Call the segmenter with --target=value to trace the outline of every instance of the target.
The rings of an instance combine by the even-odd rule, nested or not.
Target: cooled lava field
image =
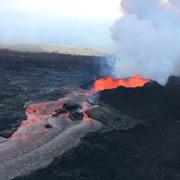
[[[82,137],[79,144],[66,150],[45,167],[31,171],[20,177],[14,177],[15,180],[110,180],[180,180],[180,78],[175,77],[171,77],[166,85],[162,86],[156,82],[152,81],[146,83],[141,87],[137,87],[129,88],[121,86],[113,89],[105,89],[92,94],[89,100],[92,107],[86,110],[86,116],[90,117],[101,124],[101,128],[93,132],[89,132]],[[106,58],[100,57],[76,56],[51,53],[26,53],[3,50],[0,53],[0,135],[4,138],[9,138],[17,129],[26,117],[25,110],[29,104],[50,101],[55,101],[73,92],[89,91],[93,86],[95,80],[106,74]],[[74,108],[74,104],[66,104],[66,109],[69,107]],[[46,127],[50,131],[54,128],[47,124]],[[0,179],[5,180],[5,176],[0,174]],[[19,172],[23,169],[15,169]],[[26,170],[26,164],[24,164],[24,169]],[[77,99],[81,99],[81,94]],[[0,146],[0,150],[4,147]],[[57,148],[59,143],[56,143]],[[11,173],[11,170],[7,170]]]

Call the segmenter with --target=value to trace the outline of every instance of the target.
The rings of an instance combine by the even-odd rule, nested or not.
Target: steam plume
[[[121,6],[124,13],[124,16],[118,19],[115,23],[112,29],[112,35],[114,42],[115,40],[116,48],[114,54],[115,54],[116,60],[114,64],[113,73],[115,75],[122,78],[136,75],[140,75],[145,78],[149,78],[157,81],[162,84],[165,84],[169,76],[173,75],[180,76],[180,4],[179,0],[135,0],[121,0]]]

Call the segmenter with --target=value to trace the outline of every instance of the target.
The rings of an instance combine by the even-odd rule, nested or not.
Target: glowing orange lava
[[[89,108],[89,104],[87,102],[83,102],[82,106],[83,110],[83,120],[85,121],[89,121],[91,119],[87,114],[86,112]]]
[[[116,79],[112,79],[112,77],[108,77],[99,79],[95,81],[92,91],[93,91],[93,93],[104,90],[109,89],[113,89],[119,87],[117,86],[122,86],[128,88],[142,87],[147,83],[151,81],[146,79],[145,79],[139,76],[135,76],[130,78],[124,79],[119,79],[121,80]]]
[[[84,116],[83,119],[85,121],[89,121],[91,119],[84,111],[83,116]]]

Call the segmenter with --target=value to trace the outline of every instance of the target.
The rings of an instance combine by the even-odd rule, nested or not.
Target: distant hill
[[[40,45],[32,44],[0,44],[0,49],[6,49],[15,51],[30,52],[46,52],[51,53],[53,52],[63,54],[81,55],[94,56],[105,56],[108,54],[102,51],[96,50],[89,48],[85,48],[77,47],[62,45],[44,45],[38,44]]]

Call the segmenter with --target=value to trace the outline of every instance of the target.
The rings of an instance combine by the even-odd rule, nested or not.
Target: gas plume
[[[115,23],[112,29],[112,37],[114,41],[116,46],[114,51],[115,59],[115,64],[113,61],[113,70],[112,74],[119,78],[132,77],[130,76],[139,75],[143,77],[143,78],[155,80],[164,85],[167,81],[168,77],[172,75],[176,76],[180,76],[180,4],[179,0],[146,0],[121,0],[121,8],[125,16],[120,17]],[[109,63],[112,63],[111,59]]]

